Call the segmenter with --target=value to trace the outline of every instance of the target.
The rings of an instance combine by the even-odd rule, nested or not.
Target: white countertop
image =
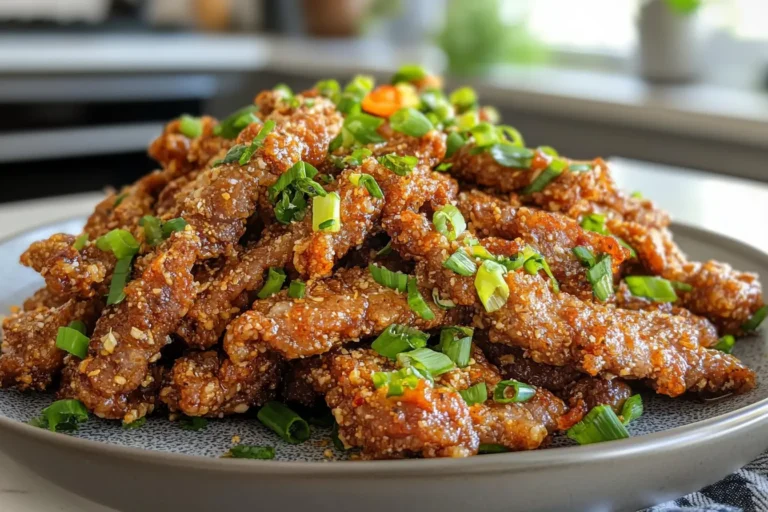
[[[723,177],[670,167],[621,159],[613,160],[616,179],[626,190],[642,192],[644,196],[652,198],[662,207],[670,211],[675,220],[721,233],[739,239],[768,252],[768,234],[763,224],[768,217],[768,185],[734,178]],[[0,454],[0,511],[9,512],[109,512],[113,510],[86,500],[61,489],[37,477]],[[56,198],[5,204],[0,206],[0,237],[58,219],[87,214],[101,197],[99,193],[87,193]]]

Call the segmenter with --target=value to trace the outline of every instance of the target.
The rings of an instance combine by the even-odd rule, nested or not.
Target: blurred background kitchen
[[[224,115],[251,101],[256,92],[282,81],[298,91],[327,76],[345,80],[362,71],[384,79],[402,63],[418,63],[445,76],[449,88],[462,84],[474,85],[484,103],[496,105],[506,123],[521,129],[529,145],[549,144],[572,157],[622,156],[768,181],[768,0],[0,0],[0,170],[4,179],[0,202],[89,190],[127,183],[154,167],[145,150],[165,121],[182,113]]]

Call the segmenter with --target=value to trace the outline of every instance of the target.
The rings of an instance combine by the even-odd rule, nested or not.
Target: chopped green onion
[[[374,341],[370,347],[380,355],[395,360],[398,354],[412,350],[425,347],[427,343],[429,335],[417,329],[408,326],[396,324],[390,324]]]
[[[238,161],[239,165],[245,165],[249,163],[254,153],[262,146],[265,139],[274,129],[276,125],[275,121],[271,120],[267,120],[254,138],[249,146],[242,153]]]
[[[112,207],[117,208],[124,200],[129,194],[125,192],[122,193],[116,196],[115,200]]]
[[[505,453],[510,451],[508,448],[500,444],[488,443],[480,443],[478,450],[478,454],[490,454]]]
[[[422,347],[408,352],[402,352],[397,355],[397,359],[399,364],[404,367],[414,367],[421,371],[425,371],[434,378],[455,368],[453,361],[446,355],[426,347]]]
[[[454,131],[449,134],[446,141],[447,146],[446,153],[446,158],[450,158],[460,149],[466,144],[467,140],[461,133]]]
[[[371,376],[373,384],[376,389],[387,386],[387,397],[398,396],[402,395],[406,387],[412,389],[416,389],[419,382],[423,377],[415,368],[403,368],[399,370],[390,372],[374,372]]]
[[[441,351],[445,354],[460,368],[466,367],[469,363],[471,356],[471,352],[473,329],[465,327],[450,326],[442,329],[440,335],[440,341],[439,346]]]
[[[366,94],[372,90],[374,85],[374,81],[372,77],[363,75],[357,75],[345,87],[343,92],[337,102],[337,107],[339,111],[345,114],[350,114],[356,111],[359,112],[360,105]]]
[[[331,432],[331,440],[335,448],[340,451],[346,451],[347,449],[343,442],[339,436],[339,427],[338,423],[334,421]]]
[[[349,176],[350,182],[356,186],[365,186],[366,189],[371,196],[378,199],[383,199],[384,196],[382,191],[374,177],[368,174],[360,174],[354,173]]]
[[[179,425],[183,430],[194,431],[200,431],[205,429],[208,425],[208,420],[204,418],[200,417],[182,416],[179,420]]]
[[[420,292],[415,278],[409,278],[407,284],[407,301],[410,308],[413,311],[421,318],[427,320],[432,320],[436,317],[427,304]]]
[[[510,168],[518,168],[525,169],[530,168],[535,152],[527,148],[517,146],[507,142],[502,142],[493,145],[489,148],[489,152],[492,157],[499,165]]]
[[[264,299],[271,296],[280,291],[286,278],[286,273],[282,268],[276,267],[270,267],[268,271],[267,278],[265,283],[256,296],[260,299]]]
[[[474,282],[477,293],[486,311],[491,312],[498,310],[505,304],[509,296],[509,288],[505,280],[506,270],[503,266],[498,263],[489,260],[485,260],[478,270]]]
[[[643,407],[642,396],[639,394],[635,394],[626,400],[622,408],[621,415],[623,425],[626,425],[642,416],[643,412]]]
[[[621,246],[629,250],[631,259],[632,258],[636,258],[637,254],[634,248],[625,241],[619,237],[614,236],[614,237]]]
[[[391,238],[384,247],[376,253],[376,257],[381,257],[389,255],[392,251],[391,240]]]
[[[456,306],[455,302],[449,299],[443,299],[440,297],[439,288],[433,288],[432,293],[432,297],[435,304],[440,308],[445,310],[455,308]]]
[[[243,144],[236,144],[231,147],[227,152],[223,159],[219,159],[213,162],[212,167],[218,167],[222,165],[231,163],[238,162],[245,152],[247,147]]]
[[[473,276],[477,270],[477,265],[463,250],[459,249],[453,254],[443,263],[443,267],[447,268],[462,276]]]
[[[318,231],[326,232],[327,231],[338,231],[338,229],[334,230],[330,228],[338,227],[337,225],[337,221],[334,219],[328,219],[318,224]]]
[[[581,227],[586,230],[598,233],[604,235],[609,235],[609,231],[605,225],[606,220],[606,216],[602,214],[593,213],[587,215],[582,219],[581,223]]]
[[[324,173],[317,176],[318,180],[325,184],[330,184],[334,183],[335,179],[331,174]]]
[[[414,137],[422,137],[434,128],[432,124],[424,114],[413,108],[409,107],[405,107],[395,112],[390,118],[390,124],[393,130]]]
[[[273,203],[277,198],[279,193],[283,192],[296,182],[305,179],[310,179],[317,175],[317,169],[309,163],[299,161],[279,176],[276,182],[268,188],[268,198]]]
[[[674,289],[678,291],[689,292],[693,290],[693,286],[687,283],[679,281],[670,281],[670,283]]]
[[[66,327],[63,326],[58,328],[55,344],[56,347],[76,356],[81,359],[85,358],[87,354],[90,340],[86,335],[71,324]]]
[[[103,251],[110,251],[119,259],[135,255],[139,250],[139,244],[129,231],[122,229],[114,229],[96,239],[96,244],[99,249]]]
[[[520,132],[515,128],[511,126],[507,125],[500,125],[496,127],[500,139],[514,146],[522,148],[525,146],[524,140]]]
[[[475,149],[478,150],[491,146],[500,142],[497,130],[489,123],[485,122],[481,122],[473,127],[469,130],[475,141]]]
[[[452,166],[453,168],[453,163],[443,162],[438,165],[435,169],[435,171],[439,172],[443,172],[448,171]]]
[[[416,82],[426,77],[427,73],[423,67],[413,64],[407,64],[400,67],[390,81],[394,85],[403,82]]]
[[[768,306],[765,305],[760,308],[741,326],[742,330],[749,332],[751,331],[755,331],[763,321],[768,315]]]
[[[414,156],[399,156],[394,153],[390,154],[377,157],[378,162],[391,171],[400,176],[405,176],[411,173],[416,165],[418,164],[418,158]]]
[[[573,253],[580,262],[584,265],[589,268],[593,267],[597,261],[595,256],[589,248],[584,246],[579,246],[572,249]]]
[[[309,439],[310,432],[308,423],[295,412],[284,404],[274,401],[270,401],[263,406],[258,412],[257,417],[263,424],[271,429],[279,435],[285,441],[292,444],[298,444]]]
[[[600,405],[593,408],[582,420],[567,431],[567,436],[571,439],[582,445],[628,438],[629,434],[625,427],[618,418],[609,405]]]
[[[227,454],[233,458],[261,460],[270,460],[275,458],[275,449],[271,446],[261,446],[240,444],[231,448]]]
[[[459,393],[467,404],[469,406],[471,406],[480,403],[484,403],[488,397],[487,388],[485,382],[481,382],[464,390],[460,390]]]
[[[734,347],[736,341],[734,335],[725,335],[719,339],[718,343],[711,348],[713,348],[727,354],[731,353]]]
[[[495,402],[504,404],[509,403],[516,403],[525,402],[531,399],[536,393],[536,388],[527,384],[514,380],[501,380],[494,389],[493,398]]]
[[[466,223],[464,218],[459,210],[456,206],[448,204],[438,209],[433,215],[433,223],[437,231],[446,237],[450,241],[454,240],[466,230]],[[448,226],[450,223],[450,230]]]
[[[545,170],[540,173],[534,180],[532,183],[523,189],[522,193],[526,195],[542,191],[544,188],[561,175],[567,166],[567,164],[564,160],[554,159]]]
[[[472,87],[462,87],[455,90],[449,95],[449,102],[456,107],[459,112],[462,112],[473,109],[477,106],[478,100],[477,95]]]
[[[559,284],[552,272],[545,258],[528,245],[518,256],[517,260],[510,265],[504,265],[509,270],[511,270],[510,266],[514,268],[519,268],[519,261],[523,261],[522,266],[526,272],[532,275],[536,275],[543,270],[550,280],[550,284],[554,292],[559,293]],[[505,262],[510,260],[506,258]]]
[[[338,81],[333,79],[328,79],[319,81],[314,86],[320,95],[325,97],[329,99],[334,103],[338,102],[341,93],[341,89]]]
[[[163,237],[167,239],[171,234],[175,232],[179,232],[184,230],[188,224],[185,219],[179,217],[171,219],[162,223],[162,233]]]
[[[391,271],[387,268],[381,267],[375,264],[371,263],[368,267],[371,274],[375,282],[388,288],[396,290],[400,292],[405,292],[407,288],[408,275],[398,271]]]
[[[289,99],[295,96],[292,90],[288,85],[283,83],[278,83],[280,84],[275,85],[272,90],[276,92],[280,93],[281,97],[285,99]]]
[[[568,170],[572,172],[587,172],[592,170],[593,166],[592,164],[586,163],[581,163],[573,164],[573,163],[569,165]]]
[[[122,423],[122,428],[125,430],[135,430],[140,428],[145,425],[147,420],[146,416],[143,416],[127,424],[124,420]]]
[[[612,266],[612,260],[610,255],[604,253],[592,267],[588,269],[586,274],[588,280],[592,286],[594,295],[599,301],[604,302],[614,294]]]
[[[162,231],[161,222],[156,216],[146,215],[139,220],[139,226],[143,227],[146,242],[151,246],[155,246],[162,242],[164,238]]]
[[[377,131],[379,127],[383,124],[384,119],[360,112],[348,115],[344,122],[343,129],[345,133],[342,134],[344,140],[350,143],[354,140],[361,144],[368,144],[382,142],[385,140]],[[350,144],[343,144],[347,146]]]
[[[304,297],[306,292],[306,285],[304,282],[296,280],[292,280],[289,285],[288,292],[288,297],[300,299]]]
[[[456,125],[459,130],[463,131],[467,131],[473,127],[478,124],[479,120],[478,112],[474,110],[463,113],[456,118]]]
[[[75,320],[71,322],[70,322],[68,326],[68,327],[73,329],[77,331],[82,334],[86,334],[87,329],[86,325],[83,321],[79,320]]]
[[[88,420],[88,411],[80,400],[68,399],[56,401],[46,408],[42,410],[41,417],[35,424],[48,429],[53,432],[73,431],[78,429],[78,424],[83,423]]]
[[[113,305],[122,302],[125,298],[124,289],[131,273],[131,268],[133,256],[128,256],[118,260],[115,266],[110,284],[107,300],[107,305]]]
[[[631,197],[635,199],[643,199],[643,195],[642,192],[638,191],[635,191],[631,193]]]
[[[189,138],[194,138],[198,137],[202,135],[202,120],[198,117],[193,117],[189,115],[185,114],[180,117],[179,131],[184,135]]]
[[[251,123],[261,121],[255,114],[258,109],[257,105],[249,105],[236,111],[225,119],[218,125],[214,128],[214,134],[226,139],[235,139],[240,132]]]
[[[551,157],[559,157],[559,154],[557,150],[550,146],[540,146],[536,149],[540,152]]]
[[[364,160],[372,155],[372,151],[367,148],[359,148],[354,150],[351,154],[345,157],[341,161],[342,165],[341,169],[347,166],[361,166]]]
[[[83,233],[76,238],[75,241],[72,246],[75,250],[80,251],[85,247],[89,239],[89,237],[88,233]]]
[[[655,302],[675,302],[678,298],[670,281],[662,278],[649,276],[626,276],[624,279],[632,295],[650,299]]]

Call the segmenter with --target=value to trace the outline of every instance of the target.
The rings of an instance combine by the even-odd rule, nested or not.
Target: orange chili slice
[[[401,108],[401,94],[395,86],[389,85],[380,85],[365,96],[362,102],[362,108],[365,112],[382,117],[389,117]]]

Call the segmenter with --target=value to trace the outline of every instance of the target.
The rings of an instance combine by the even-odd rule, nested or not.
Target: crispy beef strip
[[[541,191],[520,197],[524,203],[538,206],[549,211],[561,212],[573,218],[579,218],[586,213],[604,213],[610,217],[639,223],[652,227],[666,227],[669,223],[669,216],[657,208],[651,201],[627,196],[618,189],[610,174],[607,164],[601,158],[590,162],[591,167],[589,171],[577,172],[567,169]],[[520,192],[532,183],[549,164],[551,158],[537,149],[530,168],[512,168],[502,166],[495,161],[489,152],[473,153],[474,143],[468,143],[454,154],[448,161],[453,164],[448,171],[454,176],[462,180],[488,187],[504,192]]]
[[[160,246],[142,274],[124,287],[125,299],[118,304],[105,309],[94,330],[89,347],[89,356],[78,365],[77,374],[72,382],[76,396],[97,416],[112,419],[136,420],[142,411],[131,407],[130,396],[146,380],[151,363],[159,359],[161,350],[190,306],[197,291],[192,269],[199,256],[200,241],[191,225],[183,231],[176,232]]]
[[[214,135],[214,130],[218,123],[216,119],[209,116],[202,116],[200,119],[202,131],[199,137],[190,138],[181,133],[181,123],[178,118],[166,124],[162,134],[150,144],[148,152],[149,156],[161,164],[169,179],[174,180],[207,166],[233,145],[234,141]]]
[[[37,290],[32,296],[31,296],[24,301],[22,310],[29,311],[37,309],[41,307],[50,308],[54,308],[62,305],[67,302],[68,299],[64,298],[50,290],[47,285]]]
[[[402,396],[387,397],[386,388],[375,389],[371,377],[374,372],[395,370],[393,362],[368,349],[349,350],[341,348],[321,356],[322,363],[311,369],[305,377],[317,393],[324,395],[338,425],[339,438],[346,447],[358,447],[362,449],[362,457],[368,459],[391,459],[417,456],[430,457],[464,457],[476,454],[479,443],[467,405],[457,392],[441,386],[433,387],[425,380],[415,389],[406,389]]]
[[[743,334],[741,327],[764,303],[761,285],[755,273],[737,271],[727,264],[714,261],[700,262],[689,262],[674,242],[670,233],[665,229],[650,229],[635,223],[611,221],[607,224],[611,231],[624,239],[636,250],[639,259],[648,272],[670,280],[683,282],[693,286],[692,291],[678,291],[681,305],[697,315],[705,317],[715,324],[722,334]]]
[[[491,341],[520,346],[536,361],[556,366],[570,365],[589,375],[619,376],[631,379],[648,379],[659,393],[676,396],[688,390],[708,394],[722,394],[730,392],[746,392],[755,386],[755,374],[733,356],[705,348],[714,343],[697,323],[686,317],[666,314],[655,311],[631,311],[582,300],[565,292],[557,294],[551,291],[549,283],[539,275],[531,276],[521,271],[507,273],[506,280],[510,293],[507,303],[497,312],[487,313],[475,298],[476,322],[479,327],[488,327]],[[451,243],[429,226],[423,216],[405,214],[401,216],[400,232],[392,234],[393,246],[403,254],[419,260],[425,282],[432,282],[455,302],[467,305],[474,292],[474,278],[454,274],[448,281],[441,262],[451,254]]]
[[[215,351],[192,352],[176,360],[171,371],[167,375],[160,393],[160,400],[167,405],[171,412],[180,412],[188,416],[222,417],[226,415],[246,413],[251,407],[262,405],[275,398],[281,375],[283,364],[277,354],[269,354],[257,360],[238,365]]]
[[[480,236],[500,237],[512,240],[520,238],[530,245],[545,257],[558,281],[562,283],[563,290],[584,299],[590,299],[593,295],[592,287],[586,276],[586,269],[573,253],[573,249],[580,246],[588,248],[597,256],[607,253],[611,258],[613,272],[616,277],[620,276],[621,264],[630,258],[629,250],[621,246],[614,237],[584,230],[575,220],[563,215],[522,207],[516,208],[498,199],[478,191],[460,193],[458,206],[474,231]],[[492,247],[486,247],[493,253]]]
[[[42,391],[50,386],[63,366],[66,353],[55,346],[58,328],[76,320],[82,320],[90,330],[97,317],[102,306],[100,297],[86,301],[71,299],[60,305],[51,307],[41,306],[31,310],[21,311],[7,317],[3,321],[2,351],[0,355],[0,387],[15,387],[22,390],[33,389]]]
[[[265,352],[276,351],[289,360],[324,353],[343,343],[379,334],[391,324],[402,324],[425,330],[456,323],[461,320],[464,313],[462,309],[443,310],[434,305],[430,307],[435,317],[431,320],[424,320],[409,307],[406,294],[375,283],[368,269],[339,269],[334,276],[308,284],[305,297],[301,300],[288,297],[285,291],[266,299],[255,301],[252,310],[246,312],[229,324],[224,342],[224,349],[234,362],[241,363],[256,359]],[[431,292],[421,287],[422,296],[427,296]]]

